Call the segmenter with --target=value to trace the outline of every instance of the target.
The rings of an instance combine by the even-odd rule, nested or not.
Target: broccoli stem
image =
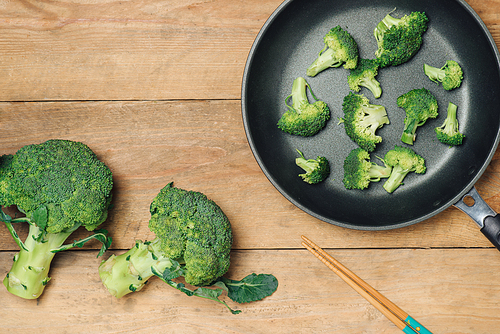
[[[98,270],[102,281],[111,294],[117,298],[120,298],[129,293],[142,289],[149,279],[154,275],[151,268],[154,267],[157,272],[162,272],[167,268],[172,266],[170,259],[154,253],[154,245],[160,240],[156,239],[151,242],[136,241],[136,246],[125,253],[117,256],[113,255],[105,261],[101,263]]]
[[[183,269],[177,261],[164,257],[155,249],[160,240],[157,238],[150,242],[135,241],[137,245],[125,253],[117,256],[113,255],[107,260],[102,262],[98,269],[101,280],[110,293],[118,299],[129,293],[141,290],[153,275],[158,277],[172,287],[190,296],[195,296],[216,301],[224,305],[234,314],[238,314],[241,311],[232,309],[223,301],[218,299],[223,290],[219,289],[198,288],[194,290],[187,289],[183,283],[177,283],[171,280],[184,275]]]
[[[378,81],[374,79],[362,79],[359,85],[365,87],[371,91],[374,96],[374,98],[380,98],[381,94],[382,94],[382,90]]]
[[[413,145],[416,137],[416,131],[419,125],[421,125],[421,124],[418,119],[407,117],[406,116],[404,123],[404,129],[401,137],[401,141],[409,145]]]
[[[371,133],[375,135],[376,130],[384,124],[389,124],[386,108],[380,105],[366,104],[362,106],[364,114],[363,119],[358,123],[364,128],[369,129]]]
[[[442,68],[438,68],[430,66],[426,64],[424,64],[424,72],[429,78],[431,80],[436,83],[441,83],[446,76],[445,72]]]
[[[447,114],[447,116],[444,122],[441,127],[444,133],[450,136],[454,135],[458,132],[458,128],[457,113],[458,106],[450,102],[448,105]]]
[[[307,89],[308,85],[305,79],[301,77],[299,77],[294,80],[292,87],[292,93],[286,99],[287,102],[289,98],[292,98],[292,104],[291,108],[298,112],[303,104],[307,104],[309,103],[307,95]]]
[[[306,173],[310,173],[315,170],[318,166],[318,162],[316,160],[312,159],[305,159],[301,152],[299,150],[299,154],[300,152],[302,156],[298,158],[296,158],[296,165],[303,169]]]
[[[337,59],[335,50],[328,48],[325,44],[325,47],[321,51],[318,56],[312,64],[307,68],[306,73],[308,76],[313,77],[322,71],[327,69],[331,67],[338,67],[342,65],[342,62]]]
[[[5,278],[3,282],[9,292],[20,297],[27,299],[35,299],[40,296],[49,280],[48,274],[51,262],[55,254],[54,249],[58,249],[65,241],[73,231],[65,233],[58,233],[56,234],[48,233],[41,235],[42,231],[36,224],[30,223],[28,236],[19,252],[14,258],[14,262],[10,271]]]
[[[368,172],[370,179],[371,182],[379,182],[381,178],[387,178],[390,176],[392,169],[391,167],[384,166],[384,167],[371,162],[371,166],[369,172]]]
[[[384,184],[383,187],[388,193],[391,193],[395,191],[402,183],[402,182],[406,176],[406,175],[411,171],[407,169],[408,170],[403,169],[400,165],[397,165],[392,168],[392,171],[389,177]]]

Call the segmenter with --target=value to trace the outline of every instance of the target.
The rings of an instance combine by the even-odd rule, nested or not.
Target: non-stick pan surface
[[[266,22],[257,37],[248,57],[242,84],[242,113],[248,140],[257,161],[270,182],[293,204],[317,218],[332,224],[355,229],[378,230],[402,227],[427,219],[454,204],[471,189],[488,165],[498,145],[500,122],[500,75],[498,49],[484,24],[466,2],[458,0],[377,0],[373,1],[305,0],[290,0],[283,3]],[[397,97],[412,89],[425,87],[435,95],[439,103],[440,115],[417,130],[417,140],[412,148],[426,160],[427,170],[424,175],[410,173],[395,193],[389,194],[382,188],[383,182],[373,183],[365,190],[346,190],[342,183],[344,158],[356,146],[346,135],[343,127],[337,120],[344,115],[341,108],[343,99],[349,92],[347,81],[348,71],[341,67],[329,69],[312,78],[304,73],[323,47],[323,36],[330,29],[338,25],[347,30],[357,41],[361,58],[373,58],[377,47],[373,32],[374,27],[388,13],[400,17],[413,11],[425,11],[430,20],[422,48],[416,56],[403,65],[381,69],[377,77],[383,91],[382,97],[376,100],[366,88],[361,91],[373,103],[385,106],[391,123],[376,132],[384,138],[372,156],[382,156],[396,145],[405,145],[400,140],[405,112],[396,105]],[[298,75],[306,78],[317,98],[326,102],[330,106],[332,116],[326,128],[316,136],[307,138],[289,135],[278,129],[276,123],[286,110],[284,99],[290,94],[293,81]],[[464,81],[459,89],[447,91],[429,80],[423,73],[423,63],[440,68],[449,59],[456,60],[464,69]],[[302,170],[295,165],[296,149],[301,150],[307,158],[328,157],[333,171],[326,181],[317,185],[305,184],[298,175]],[[457,105],[461,132],[466,135],[463,146],[449,147],[439,142],[435,137],[434,128],[441,125],[446,117],[446,110],[449,101]]]

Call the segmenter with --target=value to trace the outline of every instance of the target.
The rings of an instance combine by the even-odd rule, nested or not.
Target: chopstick
[[[396,305],[389,300],[347,268],[306,237],[302,236],[303,241],[302,245],[306,248],[357,292],[369,302],[400,329],[407,334],[413,334],[417,333],[424,334],[433,334]]]

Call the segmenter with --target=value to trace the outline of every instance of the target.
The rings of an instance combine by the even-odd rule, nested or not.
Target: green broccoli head
[[[439,68],[424,64],[424,73],[428,76],[431,81],[438,83],[442,83],[442,87],[446,90],[452,90],[456,88],[460,87],[463,79],[463,72],[461,67],[457,62],[452,60],[448,60],[443,67]]]
[[[106,219],[111,197],[111,190],[113,185],[112,174],[108,167],[98,159],[94,152],[83,143],[65,140],[50,140],[43,143],[24,146],[12,158],[2,158],[10,161],[9,167],[0,169],[0,181],[2,192],[0,204],[6,206],[15,205],[30,219],[35,219],[35,213],[42,207],[46,207],[48,212],[47,221],[43,223],[34,221],[39,226],[49,233],[58,233],[74,229],[75,226],[84,226],[87,230],[92,231]]]
[[[325,70],[332,67],[340,67],[342,64],[345,69],[353,69],[357,66],[359,55],[358,45],[354,39],[347,31],[344,30],[339,26],[334,27],[324,37],[325,47],[320,52],[318,56],[312,64],[307,68],[306,75],[313,77]]]
[[[352,150],[348,155],[344,161],[344,174],[343,183],[346,189],[357,189],[361,190],[367,188],[371,182],[378,182],[383,178],[388,178],[392,172],[392,167],[386,165],[382,166],[376,164],[370,161],[370,157],[369,152],[359,147]]]
[[[171,183],[162,189],[152,202],[150,207],[151,217],[149,224],[150,231],[154,232],[159,243],[156,250],[164,256],[178,261],[185,264],[185,278],[187,283],[194,285],[208,285],[228,271],[230,263],[230,252],[232,244],[232,233],[229,220],[217,204],[208,199],[203,193],[175,188]]]
[[[457,118],[457,111],[458,107],[454,104],[450,102],[448,105],[447,116],[443,124],[439,127],[435,128],[436,135],[439,141],[443,143],[448,145],[453,146],[461,145],[465,136],[459,132],[459,126]]]
[[[330,168],[329,161],[325,157],[319,156],[315,159],[306,159],[301,151],[297,150],[300,155],[295,161],[297,166],[301,167],[305,172],[305,173],[299,175],[303,180],[305,182],[311,184],[316,184],[321,182],[325,180],[329,176],[330,172]]]
[[[312,92],[311,88],[304,78],[299,77],[294,80],[292,88],[292,94],[287,97],[285,101],[286,103],[292,97],[292,106],[287,105],[288,109],[281,117],[277,124],[278,128],[287,133],[300,136],[308,137],[316,134],[325,127],[327,122],[330,118],[330,110],[326,103],[322,101],[318,101]],[[309,103],[307,92],[308,87],[315,101],[314,103]]]
[[[401,137],[401,141],[412,146],[416,138],[416,131],[418,127],[424,125],[429,118],[436,118],[438,115],[438,104],[437,100],[430,91],[424,88],[412,90],[398,97],[397,102],[398,106],[404,109],[406,114],[403,132]]]
[[[423,34],[427,31],[428,18],[424,12],[413,12],[409,15],[406,15],[399,19],[393,17],[389,14],[380,22],[374,30],[374,35],[377,41],[378,48],[375,54],[378,62],[381,68],[389,66],[396,66],[405,63],[415,55],[421,47],[423,40]]]
[[[375,60],[369,59],[360,59],[356,68],[350,71],[350,73],[348,76],[348,84],[350,89],[356,92],[360,91],[361,87],[365,87],[371,91],[375,98],[379,98],[382,94],[382,90],[379,83],[376,79],[378,72],[379,65]]]
[[[383,187],[387,192],[391,193],[395,191],[402,183],[407,174],[411,172],[414,172],[418,174],[422,174],[426,172],[425,160],[421,156],[417,154],[410,148],[396,145],[395,148],[387,152],[384,158],[385,165],[392,167],[392,171],[389,177],[384,184]]]
[[[385,107],[378,105],[371,104],[369,100],[363,95],[351,92],[344,98],[342,108],[343,106],[344,117],[342,120],[344,124],[344,128],[348,136],[362,148],[371,153],[375,148],[377,143],[379,143],[383,140],[381,136],[376,135],[376,130],[380,128],[385,124],[390,124]]]
[[[62,245],[74,230],[81,226],[92,232],[106,219],[111,200],[112,174],[106,165],[100,161],[90,148],[83,143],[65,140],[50,140],[43,143],[24,146],[13,155],[5,155],[0,158],[0,205],[7,206],[15,205],[26,216],[14,219],[2,212],[0,219],[4,221],[12,236],[21,249],[15,257],[13,265],[3,283],[11,293],[27,299],[39,298],[49,278],[48,274],[51,261],[55,253],[77,246],[80,247],[89,240],[96,239],[103,243],[99,256],[110,246],[111,239],[106,236],[107,232],[103,230],[96,231],[89,237],[66,245]],[[24,242],[19,237],[13,227],[12,222],[27,222],[30,226],[28,236]]]

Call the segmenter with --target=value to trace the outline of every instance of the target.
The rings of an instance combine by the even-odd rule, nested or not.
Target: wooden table
[[[232,315],[223,307],[210,301],[186,296],[154,279],[140,292],[116,300],[105,290],[98,276],[97,244],[57,254],[52,265],[50,283],[39,300],[26,300],[13,296],[0,285],[0,333],[152,333],[400,333],[397,328],[302,247],[300,236],[305,234],[435,333],[497,333],[500,323],[500,253],[489,244],[472,220],[455,208],[451,208],[426,221],[401,229],[377,232],[357,231],[338,227],[319,221],[293,206],[268,181],[255,161],[246,139],[241,118],[241,80],[247,55],[260,28],[282,0],[242,1],[238,0],[38,1],[1,0],[0,5],[0,154],[12,154],[24,145],[57,138],[81,141],[89,145],[113,171],[115,206],[103,227],[109,230],[115,242],[104,258],[130,248],[136,239],[153,239],[148,229],[149,203],[162,187],[172,181],[179,187],[203,192],[220,205],[231,221],[234,233],[232,264],[227,276],[239,279],[252,272],[275,274],[280,284],[276,293],[262,301],[239,306],[242,314]],[[498,151],[476,188],[494,210],[500,210],[500,165]],[[496,40],[500,44],[500,0],[469,0]],[[5,277],[17,248],[3,223],[0,227],[0,277]],[[84,230],[74,234],[75,239],[87,235]]]

